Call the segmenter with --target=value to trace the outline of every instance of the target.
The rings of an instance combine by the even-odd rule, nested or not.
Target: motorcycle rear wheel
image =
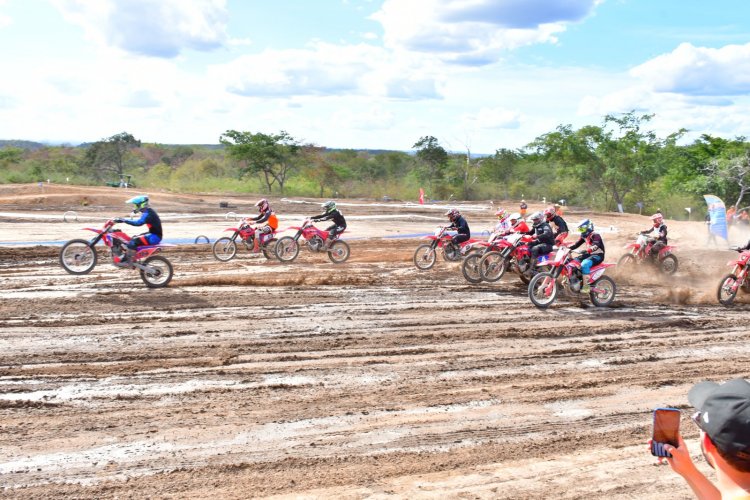
[[[62,248],[59,255],[59,261],[64,270],[70,274],[77,275],[81,275],[88,274],[97,265],[97,253],[95,249],[91,247],[89,241],[81,239],[75,239],[67,242]]]
[[[216,259],[223,262],[227,262],[235,257],[237,252],[237,247],[235,242],[230,237],[223,237],[216,240],[212,247],[213,254]]]
[[[161,288],[167,286],[171,280],[173,275],[173,269],[169,260],[162,256],[158,255],[147,258],[142,264],[153,269],[152,271],[140,270],[140,276],[148,288]]]
[[[591,302],[598,307],[607,307],[613,302],[616,292],[616,284],[609,276],[602,276],[590,285],[592,288],[596,288],[602,290],[601,292],[595,291],[592,289],[589,295]]]
[[[285,236],[278,240],[275,246],[275,253],[278,260],[284,262],[290,262],[296,259],[299,253],[300,247],[298,242],[293,237]]]
[[[432,268],[435,264],[437,256],[434,248],[429,244],[424,244],[417,247],[413,257],[413,261],[416,267],[421,270],[427,270]]]
[[[461,251],[460,247],[452,242],[447,242],[443,247],[443,254],[446,261],[453,262],[461,260]]]
[[[341,240],[335,240],[331,245],[327,252],[329,258],[333,263],[338,264],[345,262],[349,258],[350,254],[350,249],[349,245],[345,242]]]
[[[736,286],[737,277],[732,274],[728,274],[722,278],[722,279],[717,290],[717,298],[720,304],[727,306],[731,306],[736,297],[738,289],[736,287],[733,291],[732,288]]]
[[[676,256],[672,254],[668,254],[660,261],[659,266],[661,271],[666,275],[671,275],[675,274],[678,268],[678,260]]]
[[[276,253],[275,251],[278,240],[275,238],[271,238],[264,243],[261,249],[263,254],[266,259],[271,259],[276,257]]]
[[[556,299],[559,289],[557,281],[551,273],[545,272],[536,274],[530,281],[528,288],[528,294],[531,301],[536,307],[544,309],[550,306]]]
[[[483,279],[481,269],[482,254],[478,252],[472,252],[464,260],[462,266],[462,273],[465,279],[470,283],[474,284],[481,283]]]

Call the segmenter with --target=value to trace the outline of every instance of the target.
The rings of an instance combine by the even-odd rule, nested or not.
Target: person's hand
[[[117,223],[122,223],[124,219],[120,218],[116,218],[112,220],[114,221],[112,222]]]

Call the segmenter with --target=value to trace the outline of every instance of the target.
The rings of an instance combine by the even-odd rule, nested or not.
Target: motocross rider
[[[259,214],[258,216],[245,218],[248,221],[256,223],[256,228],[254,237],[253,252],[258,253],[260,250],[260,238],[262,234],[266,235],[276,231],[278,228],[278,219],[275,213],[271,208],[267,199],[263,198],[258,201],[254,206],[258,208]],[[257,226],[266,222],[266,225],[259,227]]]
[[[594,231],[594,225],[589,219],[585,219],[578,224],[577,229],[581,236],[577,242],[570,246],[571,251],[586,243],[586,250],[582,252],[579,256],[575,258],[581,265],[582,281],[581,293],[590,294],[589,274],[592,267],[603,262],[605,254],[605,247],[602,239],[600,235]]]
[[[555,243],[557,245],[561,244],[566,238],[569,232],[567,224],[560,214],[558,214],[554,206],[550,206],[544,212],[546,221],[555,225],[556,229],[554,233]]]
[[[467,222],[457,209],[451,209],[445,214],[452,223],[446,228],[451,229],[456,229],[457,234],[452,237],[452,242],[460,247],[460,244],[470,239],[470,229]]]
[[[134,226],[140,226],[145,225],[149,228],[147,232],[134,236],[126,245],[127,250],[121,262],[130,262],[135,254],[138,247],[148,245],[156,245],[162,240],[162,227],[160,218],[154,209],[149,206],[149,197],[146,195],[138,195],[126,201],[129,205],[131,202],[134,206],[133,214],[141,213],[138,219],[115,218],[114,223],[123,223]]]
[[[512,227],[512,223],[505,209],[499,208],[495,214],[498,220],[492,231],[490,238],[490,242],[491,241],[509,233]]]
[[[532,223],[532,228],[526,234],[534,236],[534,241],[528,244],[531,254],[531,262],[535,264],[539,256],[548,253],[552,251],[555,240],[551,226],[546,221],[542,212],[534,212],[529,218]]]
[[[662,214],[658,212],[651,216],[653,223],[652,227],[639,233],[643,235],[648,235],[655,231],[656,231],[656,238],[649,238],[649,240],[654,242],[651,248],[649,257],[655,259],[659,253],[667,244],[667,227],[664,223]]]
[[[330,200],[322,204],[322,208],[324,209],[324,213],[317,216],[311,217],[311,220],[317,222],[317,221],[332,220],[334,223],[325,230],[328,231],[328,238],[326,244],[326,248],[329,248],[334,239],[346,229],[347,225],[346,221],[342,213],[338,210],[335,201]]]

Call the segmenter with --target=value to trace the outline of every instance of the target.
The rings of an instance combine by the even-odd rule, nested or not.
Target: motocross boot
[[[585,274],[587,275],[583,275],[582,282],[582,284],[580,292],[583,294],[590,294],[591,290],[589,275]]]

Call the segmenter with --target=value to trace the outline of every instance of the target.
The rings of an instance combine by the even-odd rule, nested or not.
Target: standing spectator
[[[706,213],[705,218],[705,223],[707,228],[708,234],[707,243],[706,241],[706,246],[710,246],[712,243],[715,247],[717,243],[715,234],[711,231],[711,218],[709,213]]]
[[[674,471],[684,478],[698,498],[727,498],[746,499],[750,498],[750,384],[747,380],[739,378],[720,384],[709,382],[702,382],[695,385],[688,393],[688,400],[697,411],[693,416],[693,420],[700,429],[700,443],[703,456],[710,466],[715,469],[717,480],[716,486],[695,467],[686,444],[680,435],[678,439],[678,446],[664,445],[665,450],[672,456],[666,459]]]
[[[739,217],[739,222],[744,225],[750,225],[750,215],[746,209],[743,209],[740,214]]]
[[[525,201],[525,199],[522,199],[519,208],[520,206],[520,213],[522,218],[525,218],[527,212],[528,206]]]
[[[731,226],[735,221],[736,206],[731,206],[726,212],[726,214],[727,224]]]
[[[557,203],[555,204],[554,205],[555,212],[558,216],[562,217],[564,213],[563,207],[561,204]]]

